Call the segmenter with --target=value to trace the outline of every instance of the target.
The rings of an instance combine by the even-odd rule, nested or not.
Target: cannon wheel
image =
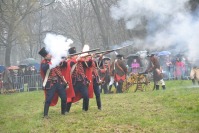
[[[137,76],[137,80],[136,85],[137,83],[136,88],[134,92],[138,91],[136,90],[145,91],[152,91],[153,89],[151,85],[149,80],[145,74],[141,74]]]
[[[136,81],[137,77],[136,74],[131,74],[123,83],[122,88],[122,92],[128,92],[130,87],[134,85]]]

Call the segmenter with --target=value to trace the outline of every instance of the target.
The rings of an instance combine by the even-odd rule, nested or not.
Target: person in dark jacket
[[[152,72],[153,72],[154,85],[155,85],[156,90],[159,90],[159,83],[163,84],[162,85],[162,89],[164,90],[166,89],[164,80],[163,79],[162,69],[159,62],[158,58],[153,54],[149,54],[151,55],[146,56],[150,58],[150,64],[148,68],[146,69],[145,73]]]

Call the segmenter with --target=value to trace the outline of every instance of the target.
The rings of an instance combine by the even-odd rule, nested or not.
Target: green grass
[[[166,81],[166,85],[167,89],[165,91],[161,90],[157,91],[150,91],[140,92],[142,91],[133,92],[135,86],[133,86],[128,93],[116,94],[101,94],[102,104],[102,111],[97,110],[95,99],[90,99],[89,112],[82,112],[82,101],[79,102],[72,105],[70,113],[64,116],[60,114],[60,102],[55,106],[49,108],[49,119],[42,119],[44,96],[43,91],[27,92],[3,95],[0,95],[0,133],[111,133],[109,132],[118,133],[144,133],[142,132],[151,133],[199,133],[199,87],[190,87],[192,82],[189,80],[184,81]]]

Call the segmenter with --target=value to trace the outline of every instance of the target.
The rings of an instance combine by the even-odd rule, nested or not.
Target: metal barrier
[[[13,88],[11,89],[15,89],[21,92],[25,91],[24,90],[24,78],[21,76],[17,76],[15,75],[11,77],[11,81]]]
[[[33,75],[16,76],[12,76],[11,81],[12,81],[13,89],[19,90],[21,92],[26,91],[30,91],[41,90],[42,88],[42,79],[40,75],[41,74],[35,74]]]

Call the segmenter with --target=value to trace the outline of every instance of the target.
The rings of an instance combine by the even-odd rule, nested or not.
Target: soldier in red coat
[[[75,97],[71,100],[72,101],[67,103],[67,112],[69,112],[71,107],[72,103],[79,101],[82,97],[83,99],[83,105],[82,107],[83,111],[88,111],[89,103],[89,94],[91,94],[90,90],[88,90],[89,81],[85,73],[85,68],[91,66],[92,61],[86,61],[85,63],[85,60],[75,55],[76,56],[72,56],[69,62],[70,62],[70,65],[66,67],[68,67],[72,68],[69,70],[71,70],[70,72],[72,80],[72,84],[75,92]],[[76,49],[75,47],[71,47],[69,50],[69,54],[73,54],[76,53]]]
[[[45,95],[44,112],[44,118],[48,118],[49,105],[50,106],[54,106],[57,104],[58,96],[58,94],[61,99],[61,114],[64,115],[65,115],[66,109],[66,89],[67,85],[66,81],[63,76],[61,71],[61,67],[64,67],[64,65],[62,62],[62,66],[57,66],[54,68],[50,69],[51,64],[51,58],[52,56],[46,51],[44,47],[39,51],[39,53],[44,59],[42,60],[40,69],[41,75],[43,79],[43,84]]]
[[[109,93],[108,89],[108,85],[110,81],[110,58],[106,57],[102,59],[102,65],[100,66],[99,73],[101,80],[103,81],[101,85],[101,93],[103,89],[104,90],[104,94],[108,94]]]
[[[99,73],[98,75],[99,64],[100,66],[99,62],[101,62],[101,60],[102,56],[101,55],[97,61],[96,59],[91,57],[87,58],[88,59],[92,61],[92,63],[90,67],[86,69],[86,74],[89,79],[91,83],[90,86],[89,84],[90,89],[91,87],[95,95],[97,106],[98,109],[101,110],[101,101],[100,90],[99,86],[101,85],[102,81],[100,78]],[[90,75],[91,73],[91,77]]]
[[[68,87],[66,91],[67,97],[66,102],[67,100],[67,104],[68,103],[72,102],[72,100],[75,96],[75,94],[72,82],[71,73],[71,69],[70,65],[72,60],[71,59],[67,59],[69,60],[65,61],[66,65],[66,67],[62,68],[62,73],[68,84]]]
[[[123,59],[123,55],[119,55],[121,54],[117,55],[117,59],[112,63],[111,68],[113,70],[111,70],[113,73],[115,82],[119,84],[117,85],[116,90],[117,88],[116,93],[122,93],[122,87],[123,83],[126,78],[127,70],[127,68],[125,64]]]

